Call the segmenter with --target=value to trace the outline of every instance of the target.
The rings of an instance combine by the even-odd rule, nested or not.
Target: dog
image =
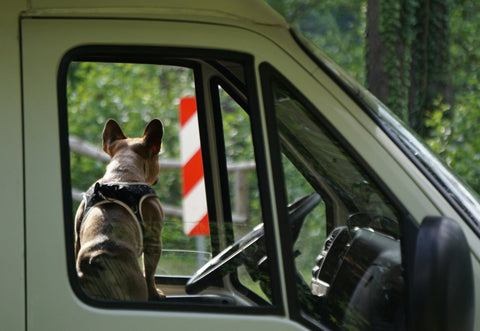
[[[160,120],[154,119],[148,123],[141,138],[128,138],[115,120],[111,119],[106,122],[103,132],[103,149],[111,158],[105,173],[85,194],[75,216],[75,230],[76,234],[75,253],[77,274],[83,291],[92,298],[107,300],[129,300],[136,301],[159,300],[166,298],[163,292],[155,287],[155,271],[161,255],[162,244],[161,235],[164,217],[164,213],[159,200],[151,187],[157,180],[159,172],[158,155],[161,149],[163,134],[163,125]],[[143,272],[140,267],[139,256],[143,254]]]

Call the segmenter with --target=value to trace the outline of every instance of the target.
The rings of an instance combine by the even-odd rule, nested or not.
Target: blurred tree
[[[314,0],[267,0],[267,2],[285,18],[291,24],[343,68],[353,77],[361,83],[365,83],[365,72],[364,67],[365,59],[365,40],[364,35],[366,19],[366,0],[326,0],[322,1]]]
[[[451,82],[452,80],[450,48],[451,40],[451,29],[450,20],[452,8],[452,2],[449,0],[422,0],[416,13],[416,23],[414,27],[415,34],[412,46],[412,65],[410,68],[409,105],[409,123],[414,130],[424,137],[428,135],[425,125],[426,112],[434,107],[435,101],[439,97],[449,104],[454,104],[454,95]]]
[[[414,33],[413,27],[415,23],[414,15],[415,5],[404,4],[407,1],[389,1],[367,0],[367,27],[366,34],[367,38],[366,75],[367,79],[366,84],[370,91],[397,113],[399,117],[408,123],[408,86],[410,81],[408,73],[411,62],[410,51]]]
[[[479,132],[480,114],[480,38],[478,38],[478,32],[480,28],[480,3],[469,0],[458,0],[453,7],[450,17],[450,50],[452,73],[452,87],[455,94],[455,101],[453,105],[447,100],[440,98],[435,99],[433,107],[425,113],[427,126],[430,132],[426,142],[460,175],[464,178],[475,191],[480,192],[480,136]]]
[[[68,99],[68,115],[69,133],[87,141],[101,148],[103,126],[107,119],[112,118],[118,121],[126,135],[133,137],[141,136],[147,122],[156,117],[162,120],[165,130],[161,158],[171,158],[175,159],[179,158],[178,121],[178,101],[180,97],[194,95],[193,72],[189,69],[179,67],[124,63],[104,63],[83,62],[70,64],[68,75],[67,89]],[[72,177],[72,187],[85,190],[96,180],[103,176],[105,164],[72,152],[71,159]],[[162,185],[156,188],[164,203],[178,206],[181,199],[181,184],[179,175],[171,172],[162,172]],[[177,190],[169,190],[176,186]]]
[[[450,44],[450,32],[449,17],[451,9],[450,1],[436,0],[390,0],[386,1],[368,0],[367,31],[367,84],[370,90],[402,119],[412,127],[419,135],[425,136],[425,112],[433,106],[435,100],[440,96],[449,103],[453,103],[453,95],[451,87],[451,78],[449,48]]]
[[[194,79],[192,69],[172,66],[126,63],[75,62],[69,65],[67,84],[68,116],[69,134],[83,139],[100,148],[102,144],[102,132],[105,122],[111,117],[120,124],[126,136],[137,137],[142,135],[146,124],[154,117],[162,120],[165,131],[160,159],[179,159],[179,145],[178,104],[181,97],[195,95]],[[94,182],[105,173],[105,164],[82,155],[71,152],[71,179],[72,187],[85,191]],[[161,171],[158,184],[154,187],[163,205],[181,206],[182,196],[182,180],[180,171]],[[196,245],[195,238],[184,236],[181,220],[173,217],[167,217],[163,231],[163,237],[168,239],[163,248],[174,248],[195,249]],[[161,265],[169,266],[172,259],[163,257]],[[74,213],[78,204],[73,207]],[[195,266],[193,259],[190,264]]]
[[[480,172],[478,164],[480,160],[480,138],[478,126],[480,122],[480,39],[477,32],[480,28],[480,2],[470,0],[400,0],[315,1],[311,0],[266,0],[270,5],[353,77],[366,86],[404,121],[428,141],[430,146],[476,190],[480,193]]]

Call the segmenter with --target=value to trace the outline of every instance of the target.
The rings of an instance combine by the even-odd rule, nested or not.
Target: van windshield
[[[352,78],[312,43],[293,29],[290,30],[296,41],[317,64],[350,95],[355,102],[370,115],[384,131],[405,153],[429,179],[458,212],[464,215],[466,220],[475,231],[480,231],[480,197],[457,175],[412,131],[372,94]]]
[[[454,203],[454,207],[460,208],[463,214],[467,215],[470,224],[478,231],[480,228],[480,199],[477,193],[475,192],[456,174],[419,138],[398,119],[384,106],[377,100],[377,115],[382,127],[391,138],[398,142],[400,146],[406,153],[419,167],[440,190],[449,201]]]

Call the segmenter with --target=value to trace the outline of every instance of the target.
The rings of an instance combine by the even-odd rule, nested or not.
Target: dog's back
[[[160,151],[163,134],[163,126],[160,120],[154,119],[148,123],[142,138],[128,138],[114,120],[107,121],[103,133],[103,149],[112,159],[107,167],[105,175],[86,194],[94,197],[93,207],[86,198],[79,206],[75,220],[76,238],[75,245],[78,277],[81,285],[86,294],[96,299],[115,300],[159,300],[164,298],[164,293],[155,286],[155,272],[161,253],[161,233],[164,215],[159,201],[152,188],[144,189],[157,180],[159,171],[158,155]],[[139,256],[143,253],[143,272],[139,264]],[[135,187],[136,194],[128,191],[128,186]]]
[[[123,254],[111,255],[111,253],[103,252],[95,256],[91,260],[81,259],[79,267],[83,275],[79,277],[81,286],[85,292],[96,299],[111,300],[122,300],[147,301],[147,287],[144,279],[141,275],[141,271],[134,257]],[[132,270],[132,266],[137,266],[139,270]]]
[[[138,262],[138,256],[142,248],[142,241],[136,221],[129,212],[122,207],[111,203],[92,208],[81,226],[89,230],[81,233],[81,248],[78,253],[77,267],[80,283],[86,293],[95,298],[109,300],[147,300],[147,287]],[[104,217],[108,208],[108,218]]]

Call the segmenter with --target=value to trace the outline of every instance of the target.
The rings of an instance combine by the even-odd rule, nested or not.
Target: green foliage
[[[480,112],[480,40],[477,35],[480,28],[480,3],[468,0],[451,1],[386,0],[377,2],[380,6],[379,29],[387,50],[382,63],[389,78],[387,82],[390,94],[386,103],[401,118],[424,136],[433,149],[479,193],[480,187],[478,172],[478,154],[480,150],[479,134]],[[346,1],[284,0],[267,0],[267,2],[308,38],[346,70],[352,77],[365,84],[365,38],[367,0]],[[427,72],[420,67],[427,65]]]
[[[451,25],[450,20],[452,9],[452,0],[430,0],[428,1],[419,1],[419,7],[415,14],[416,23],[414,27],[415,31],[415,37],[412,47],[412,62],[410,78],[411,86],[409,93],[409,123],[412,128],[423,137],[427,136],[428,132],[425,127],[425,114],[427,110],[432,108],[435,99],[441,97],[447,102],[453,102],[453,93],[451,83],[451,76],[450,69],[451,59],[449,49],[451,34],[450,35]]]
[[[455,101],[452,106],[440,98],[436,99],[431,108],[426,114],[426,125],[431,130],[427,141],[432,148],[476,191],[480,193],[480,131],[479,127],[480,119],[480,41],[477,36],[480,28],[480,6],[477,2],[467,1],[460,1],[453,7],[450,18],[451,39],[450,48],[452,72],[452,85],[455,92]]]
[[[479,90],[480,72],[479,68],[480,62],[480,40],[478,37],[478,32],[480,28],[480,4],[475,1],[460,0],[453,10],[450,18],[451,34],[451,42],[450,46],[452,73],[452,83],[455,88],[457,94],[465,94],[478,95]]]
[[[415,33],[414,27],[416,22],[414,13],[419,3],[415,0],[405,0],[401,1],[393,0],[379,1],[379,8],[378,27],[380,38],[384,45],[385,49],[385,55],[381,60],[383,71],[387,77],[388,93],[386,104],[402,119],[407,122],[409,121],[408,106],[408,89],[410,82],[409,70],[411,62],[411,48]]]
[[[478,132],[478,122],[480,118],[480,100],[472,96],[466,96],[459,101],[453,110],[449,105],[441,102],[441,99],[436,100],[434,110],[427,113],[426,125],[430,128],[430,136],[427,141],[431,148],[439,154],[443,160],[461,176],[476,192],[480,192],[480,135],[475,133]]]
[[[68,99],[68,121],[70,134],[81,138],[101,148],[103,126],[107,119],[112,118],[118,121],[127,136],[135,137],[142,136],[146,123],[154,118],[161,118],[165,129],[161,158],[179,158],[178,119],[178,101],[181,96],[194,95],[193,76],[192,70],[176,67],[114,63],[99,63],[83,62],[81,63],[72,63],[69,68],[67,89]],[[72,186],[80,189],[85,190],[104,173],[104,164],[72,153],[71,163],[72,171]],[[166,191],[165,188],[180,187],[180,179],[178,174],[161,172],[161,184],[156,188],[165,203],[178,205],[181,198],[179,194],[171,194],[171,190]],[[181,192],[180,188],[174,192]]]
[[[387,48],[384,65],[391,78],[388,83],[392,92],[388,102],[392,108],[401,112],[408,108],[408,98],[406,90],[411,84],[405,68],[412,64],[428,61],[442,70],[448,70],[436,63],[444,52],[450,55],[451,82],[455,97],[454,103],[436,94],[427,95],[431,102],[420,120],[424,121],[429,133],[427,140],[431,147],[476,190],[480,193],[480,138],[478,126],[480,122],[480,86],[479,79],[480,47],[477,33],[480,29],[480,5],[472,1],[460,0],[454,5],[449,0],[449,17],[442,13],[430,23],[437,29],[446,18],[450,28],[449,44],[427,44],[430,48],[436,47],[437,51],[429,54],[429,58],[423,58],[424,50],[413,48],[421,15],[418,0],[381,1],[382,14],[379,27]],[[125,133],[130,136],[142,135],[146,123],[157,116],[165,125],[164,143],[161,158],[179,159],[178,120],[178,101],[180,97],[194,95],[195,90],[192,70],[183,68],[165,66],[83,62],[70,64],[68,75],[68,118],[69,132],[95,145],[100,148],[103,125],[108,118],[114,118],[120,123]],[[361,83],[365,83],[365,37],[367,0],[266,0],[292,24]],[[249,126],[242,126],[246,119],[232,102],[222,99],[223,119],[229,126],[225,133],[226,151],[231,162],[250,160],[252,156]],[[72,186],[84,191],[97,179],[103,175],[105,167],[104,163],[71,153]],[[179,172],[161,171],[159,184],[155,188],[162,202],[169,205],[177,206],[181,204],[181,177]],[[192,249],[196,248],[195,239],[184,236],[180,219],[169,217],[164,228],[165,246]],[[304,257],[306,266],[317,252],[315,240],[325,235],[325,231],[318,228],[318,220],[324,217],[324,210],[322,205],[314,217],[301,241],[313,243],[307,245],[297,263]],[[260,222],[261,215],[256,174],[248,174],[250,209],[253,224]],[[300,179],[288,186],[289,202],[308,193],[310,188],[302,185]],[[413,102],[418,108],[426,94],[425,87],[421,85]],[[285,163],[286,178],[295,179],[294,169]],[[412,113],[400,115],[411,122]],[[250,227],[236,230],[248,231]],[[307,266],[304,271],[306,276],[309,271]]]
[[[365,73],[364,69],[365,57],[365,45],[366,1],[362,0],[326,0],[322,1],[314,0],[266,0],[273,8],[286,18],[287,22],[291,24],[337,63],[341,66],[353,77],[361,83],[365,83]]]
[[[370,33],[368,45],[373,49],[368,49],[368,84],[383,102],[405,122],[409,124],[420,135],[425,136],[424,118],[425,110],[431,108],[432,101],[440,95],[446,100],[451,100],[451,90],[449,73],[450,58],[448,48],[450,40],[449,15],[451,10],[450,1],[434,0],[404,0],[400,1],[392,0],[378,1],[372,0],[368,2],[372,7],[369,13],[369,29]]]
[[[142,135],[146,124],[153,118],[160,118],[164,125],[164,139],[160,159],[179,159],[178,116],[178,104],[181,97],[194,95],[193,72],[189,69],[177,67],[139,64],[82,62],[80,63],[70,63],[67,84],[69,133],[101,148],[103,126],[107,119],[112,118],[118,121],[127,136],[136,137]],[[105,173],[105,163],[71,152],[71,175],[72,187],[85,191],[90,185]],[[158,184],[154,187],[163,204],[180,206],[182,197],[181,178],[180,171],[161,171]],[[195,248],[195,239],[184,236],[181,219],[168,217],[165,222],[163,236],[169,238],[165,246],[189,249]],[[78,204],[74,205],[74,213]]]

